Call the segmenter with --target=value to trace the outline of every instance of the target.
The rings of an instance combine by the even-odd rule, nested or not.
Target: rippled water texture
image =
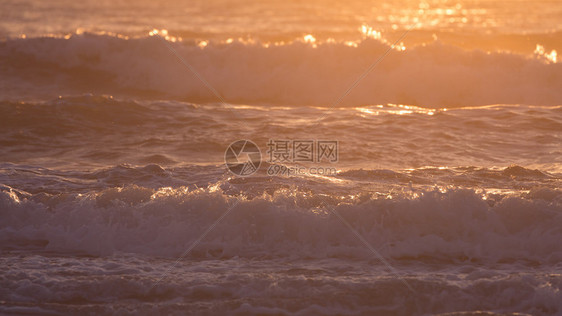
[[[562,48],[562,1],[460,1],[248,1],[67,1],[3,0],[0,16],[0,266],[0,315],[156,315],[560,315],[562,311],[562,69],[558,55]],[[337,156],[310,162],[273,161],[272,145],[278,141],[337,144]],[[238,159],[227,147],[238,140],[253,142],[259,150],[244,158],[261,167],[244,178],[231,173],[224,162],[225,152]]]

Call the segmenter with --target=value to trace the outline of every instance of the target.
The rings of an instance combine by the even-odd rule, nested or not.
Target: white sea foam
[[[225,195],[214,188],[194,190],[183,188],[155,190],[136,186],[129,186],[122,188],[108,188],[98,193],[50,195],[18,193],[8,187],[2,188],[0,211],[1,222],[0,239],[4,248],[35,248],[57,252],[106,256],[117,253],[135,253],[174,257],[182,253],[218,218],[238,199],[237,207],[192,251],[192,256],[216,258],[247,257],[344,258],[348,257],[367,258],[372,256],[340,220],[333,216],[320,197],[306,199],[306,192],[279,190],[271,196],[267,194],[250,199]],[[332,198],[327,202],[385,256],[396,259],[497,262],[519,260],[552,263],[562,260],[561,238],[562,204],[560,191],[552,190],[521,196],[506,197],[495,202],[493,206],[472,190],[453,189],[446,192],[434,191],[419,192],[411,196],[397,194],[383,197],[365,195],[335,205]]]

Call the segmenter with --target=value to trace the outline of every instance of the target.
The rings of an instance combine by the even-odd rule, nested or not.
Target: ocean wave
[[[141,165],[153,163],[169,166],[185,163],[221,164],[224,160],[224,151],[233,140],[248,137],[262,149],[262,159],[267,160],[267,144],[270,139],[318,139],[339,140],[341,147],[337,168],[399,169],[429,166],[457,167],[461,166],[500,167],[515,165],[556,173],[560,173],[560,130],[562,126],[562,106],[501,105],[452,109],[429,109],[407,105],[380,105],[332,109],[325,107],[274,107],[266,105],[196,104],[181,101],[124,99],[100,95],[85,94],[74,96],[66,96],[44,101],[0,101],[0,140],[1,150],[6,162],[34,164],[33,158],[56,156],[49,164],[81,169],[85,167],[106,167],[121,163]]]
[[[0,189],[0,243],[3,249],[28,249],[100,256],[106,256],[118,253],[136,253],[169,257],[178,256],[191,246],[212,223],[231,208],[229,214],[193,250],[190,255],[202,258],[262,257],[307,258],[352,258],[367,259],[373,256],[333,212],[337,212],[386,258],[398,260],[501,262],[523,261],[527,262],[554,263],[562,260],[562,249],[559,242],[562,237],[562,192],[555,188],[534,188],[523,194],[482,194],[481,190],[458,188],[396,191],[384,194],[370,192],[348,195],[329,195],[301,186],[281,185],[272,191],[266,190],[259,194],[250,194],[230,189],[236,183],[220,182],[204,187],[184,186],[152,188],[134,185],[112,187],[81,193],[30,193],[4,185]],[[165,171],[150,166],[150,173],[161,173]]]
[[[3,71],[1,80],[6,83],[6,93],[24,93],[35,95],[75,92],[100,92],[121,95],[138,95],[148,97],[167,97],[185,100],[218,102],[217,97],[192,73],[177,58],[158,37],[131,38],[83,33],[61,38],[47,38],[9,39],[0,44]],[[528,56],[507,52],[488,52],[477,50],[468,50],[435,41],[405,49],[394,49],[343,101],[343,105],[377,104],[396,103],[434,107],[452,107],[503,103],[514,104],[557,105],[562,98],[559,85],[562,79],[562,65],[551,61],[539,54]],[[267,45],[257,42],[211,42],[200,45],[192,41],[168,42],[227,102],[296,105],[331,105],[376,60],[386,52],[390,44],[384,40],[368,38],[352,44],[342,42],[309,42],[295,41],[278,45]]]

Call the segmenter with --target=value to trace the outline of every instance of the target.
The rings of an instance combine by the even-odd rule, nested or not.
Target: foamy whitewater
[[[370,3],[366,1],[174,1],[69,1],[3,0],[0,20],[0,315],[562,315],[562,66],[557,54],[562,50],[561,1],[402,1]],[[268,160],[270,140],[338,141],[338,162],[276,164]],[[223,161],[228,145],[238,140],[251,140],[260,148],[262,161],[258,171],[244,178],[231,173]],[[303,168],[307,172],[270,174],[271,167],[286,168]],[[321,166],[335,172],[312,172]]]

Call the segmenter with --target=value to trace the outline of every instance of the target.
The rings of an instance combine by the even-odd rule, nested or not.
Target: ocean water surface
[[[0,17],[0,262],[0,315],[187,315],[562,315],[562,67],[557,52],[562,51],[562,1],[460,1],[277,1],[72,1],[4,0]],[[227,158],[234,151],[237,164]]]

